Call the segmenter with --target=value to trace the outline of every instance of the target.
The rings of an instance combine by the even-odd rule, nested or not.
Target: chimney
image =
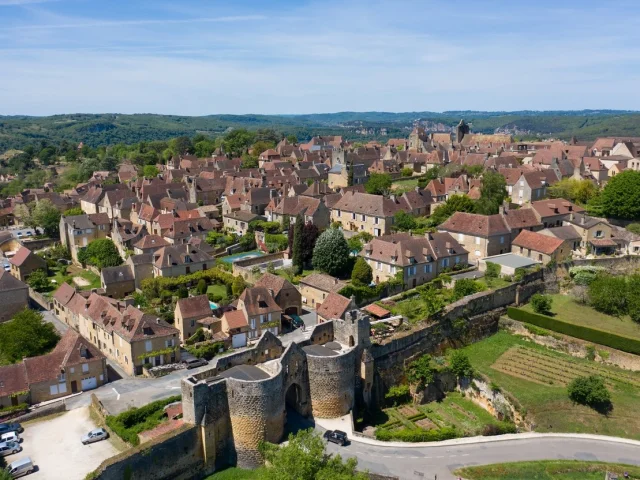
[[[271,297],[274,297],[274,290],[272,289],[268,289],[268,291]]]
[[[72,226],[74,230],[76,227],[76,220],[74,219],[72,223]]]
[[[172,263],[171,258],[171,254],[168,253],[167,256],[167,260],[169,265],[173,264]]]
[[[585,220],[585,215],[582,215],[580,223],[583,225],[585,224],[586,218]]]
[[[573,221],[574,219],[574,215],[572,212],[570,215],[570,220]]]

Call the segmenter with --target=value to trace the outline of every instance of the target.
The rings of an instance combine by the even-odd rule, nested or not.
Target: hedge
[[[391,441],[395,440],[407,442],[428,442],[441,441],[456,438],[460,436],[455,428],[451,427],[442,427],[444,428],[427,430],[419,429],[403,429],[391,431],[386,429],[378,428],[375,432],[376,439],[382,441]]]
[[[633,354],[640,354],[640,341],[635,339],[583,326],[571,324],[558,319],[512,307],[508,307],[507,311],[509,317],[515,320],[526,322],[540,327],[577,338],[585,340]]]
[[[143,293],[148,299],[159,298],[162,291],[175,291],[180,287],[189,284],[196,284],[202,279],[206,280],[207,284],[218,283],[226,285],[230,287],[233,283],[235,277],[230,273],[215,267],[202,271],[198,271],[187,275],[183,275],[176,277],[161,277],[149,278],[142,281],[142,289]]]
[[[166,399],[156,401],[142,407],[136,408],[132,408],[116,416],[107,416],[105,422],[110,429],[125,441],[134,446],[139,444],[138,433],[154,428],[160,423],[163,412],[165,406],[181,400],[181,396],[173,396]]]

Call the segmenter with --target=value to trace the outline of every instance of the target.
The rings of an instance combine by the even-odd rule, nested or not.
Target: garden
[[[573,460],[552,460],[548,461],[520,462],[486,465],[462,468],[455,471],[454,474],[468,480],[508,480],[512,479],[525,480],[602,480],[607,472],[617,474],[621,479],[626,472],[629,476],[623,478],[634,479],[640,479],[640,467],[631,465]]]
[[[600,364],[588,359],[578,358],[546,348],[501,330],[492,336],[462,349],[475,369],[503,392],[514,398],[527,422],[533,425],[535,432],[595,433],[636,439],[640,439],[640,420],[634,413],[640,391],[640,374],[615,367]],[[580,388],[592,388],[595,394],[603,393],[603,397],[593,398],[581,394]],[[600,410],[599,400],[606,408]]]

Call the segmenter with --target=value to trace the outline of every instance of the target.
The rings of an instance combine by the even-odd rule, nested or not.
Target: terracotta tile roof
[[[337,293],[331,292],[316,310],[318,315],[327,320],[334,319],[338,319],[342,318],[351,305],[351,300]]]
[[[456,212],[442,224],[438,228],[441,230],[488,238],[486,237],[497,235],[509,234],[510,230],[502,216],[498,214],[488,216],[462,212]]]
[[[16,278],[8,272],[1,270],[0,273],[0,292],[4,292],[13,290],[26,289],[29,287],[26,284]]]
[[[159,268],[164,268],[191,263],[196,263],[212,261],[212,257],[195,246],[182,244],[184,245],[175,245],[164,247],[156,251],[153,255],[155,265]]]
[[[326,292],[336,292],[342,289],[347,284],[343,282],[332,276],[320,273],[314,273],[302,279],[298,282],[302,285],[306,285]]]
[[[29,389],[27,378],[26,369],[24,363],[21,363],[0,367],[0,398],[19,392],[23,392]]]
[[[375,238],[365,245],[360,255],[375,261],[381,261],[402,267],[417,264],[430,263],[441,258],[463,255],[468,252],[448,233],[439,232],[420,236],[412,236],[407,233],[399,233]]]
[[[23,246],[21,246],[17,253],[8,261],[12,264],[19,267],[23,265],[28,258],[32,254],[31,250],[30,250]]]
[[[75,294],[76,293],[75,289],[65,282],[60,285],[60,286],[56,291],[52,297],[62,305],[66,306]]]
[[[583,237],[571,226],[560,226],[558,227],[548,228],[540,231],[541,234],[550,235],[563,240],[579,240]]]
[[[179,299],[176,304],[176,311],[179,309],[184,319],[190,319],[196,317],[204,317],[211,316],[212,312],[208,297],[207,295],[199,295],[192,297]]]
[[[295,288],[289,281],[282,277],[267,272],[255,283],[255,287],[262,287],[267,289],[273,291],[276,296],[284,289],[288,289]]]
[[[379,195],[373,195],[365,193],[353,192],[346,192],[343,196],[332,208],[335,210],[342,210],[342,211],[375,216],[388,217],[392,216],[397,212],[401,210],[408,211],[408,205],[397,203],[392,200]]]
[[[592,239],[588,241],[594,246],[599,247],[613,247],[617,246],[616,242],[614,240],[610,239]]]
[[[266,210],[272,212],[282,215],[286,215],[295,216],[299,214],[303,214],[309,216],[313,216],[321,204],[321,200],[317,198],[305,196],[298,196],[294,197],[284,197],[278,203],[278,199],[273,199]],[[273,206],[277,201],[277,206]]]
[[[135,282],[135,276],[133,270],[130,265],[123,265],[112,267],[106,267],[101,270],[100,275],[102,279],[105,286],[107,286],[123,282]]]
[[[522,230],[512,242],[512,246],[522,247],[546,254],[551,255],[565,242],[561,239],[527,230]]]
[[[243,303],[248,315],[253,316],[253,315],[264,314],[272,312],[282,311],[282,309],[278,306],[266,287],[254,287],[252,288],[246,288],[240,296],[238,301]]]
[[[88,217],[91,222],[95,225],[109,225],[111,224],[111,220],[109,218],[108,214],[103,212],[103,213],[88,214]]]
[[[134,244],[134,247],[138,248],[143,250],[153,248],[159,248],[164,247],[170,244],[162,237],[158,235],[152,235],[147,235],[141,238],[138,242]]]
[[[572,213],[579,213],[584,212],[583,208],[567,200],[558,198],[560,199],[554,199],[542,200],[531,202],[531,208],[536,211],[541,218],[552,216],[569,214]]]
[[[504,212],[503,217],[507,225],[511,230],[523,228],[542,227],[542,223],[538,219],[532,209],[528,208],[522,209],[505,209]]]
[[[240,329],[244,327],[248,327],[248,322],[243,311],[239,310],[229,311],[224,313],[223,317],[226,321],[230,330],[236,329]]]
[[[390,314],[391,312],[376,304],[370,304],[363,308],[363,310],[365,310],[375,316],[381,318],[386,316]]]

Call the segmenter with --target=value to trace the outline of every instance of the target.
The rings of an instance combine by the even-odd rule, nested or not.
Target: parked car
[[[6,471],[10,474],[12,478],[18,478],[34,472],[35,468],[32,461],[29,456],[11,463],[6,467]]]
[[[329,430],[325,432],[323,436],[327,441],[335,443],[340,445],[345,446],[348,442],[347,434],[345,432],[338,430]]]
[[[108,432],[103,428],[98,428],[91,431],[87,434],[82,437],[81,440],[82,444],[85,445],[107,439],[109,436]]]
[[[23,234],[22,232],[17,232],[17,237],[20,238],[24,235]]]
[[[187,365],[187,369],[199,368],[197,367],[208,365],[208,361],[204,359],[194,358],[195,359],[184,360],[183,363]]]
[[[0,437],[0,442],[13,442],[20,443],[23,441],[20,437],[17,432],[10,432],[8,433],[2,434]]]
[[[18,443],[12,442],[2,442],[4,443],[0,443],[0,456],[6,456],[20,452],[22,448]]]
[[[12,432],[22,433],[24,430],[22,426],[18,423],[0,423],[0,435],[7,433]]]

